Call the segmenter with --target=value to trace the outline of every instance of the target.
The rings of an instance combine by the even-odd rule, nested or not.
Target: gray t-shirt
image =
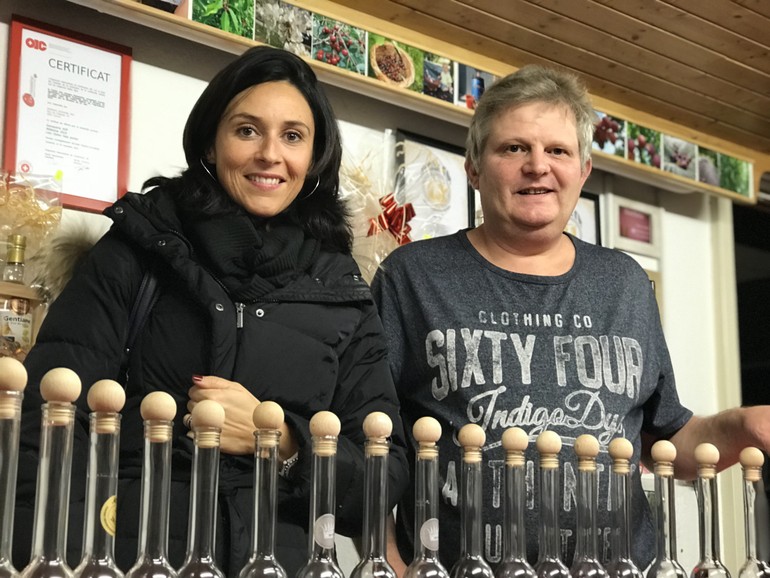
[[[394,251],[383,263],[374,280],[373,289],[388,340],[390,363],[401,401],[404,424],[409,433],[415,420],[427,414],[438,419],[443,429],[439,455],[440,523],[440,558],[449,569],[460,554],[459,491],[461,456],[455,435],[465,423],[478,423],[487,432],[483,457],[483,556],[493,565],[502,559],[503,480],[504,454],[500,441],[504,429],[519,426],[531,435],[527,459],[527,522],[528,556],[533,564],[538,556],[538,458],[533,440],[546,428],[560,434],[564,445],[560,454],[561,540],[563,561],[569,565],[574,554],[577,465],[573,447],[576,436],[589,432],[599,440],[598,551],[604,561],[610,558],[609,480],[612,467],[606,446],[615,437],[622,436],[634,443],[634,463],[639,464],[642,430],[655,438],[670,438],[693,414],[680,404],[655,298],[646,274],[630,256],[571,238],[577,251],[573,268],[562,276],[544,277],[511,273],[489,263],[471,245],[464,230],[451,236],[410,243]],[[632,475],[632,557],[642,569],[655,557],[655,533],[648,503],[642,491],[637,468]],[[398,545],[406,561],[412,559],[414,494],[412,486],[399,504]]]

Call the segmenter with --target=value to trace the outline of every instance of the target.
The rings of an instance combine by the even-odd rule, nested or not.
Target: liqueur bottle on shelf
[[[392,421],[386,413],[374,412],[366,416],[363,425],[364,433],[367,439],[365,446],[365,472],[363,536],[364,548],[362,559],[353,570],[350,578],[396,578],[396,574],[386,559],[386,526],[389,513],[388,504],[388,461],[390,445],[388,439],[392,431]]]
[[[425,416],[417,420],[413,427],[413,435],[417,444],[415,476],[415,501],[414,558],[405,571],[404,578],[448,578],[448,574],[438,557],[439,546],[438,493],[438,449],[435,443],[441,438],[441,426],[435,418]]]
[[[535,578],[537,574],[527,560],[525,522],[526,479],[525,464],[525,452],[529,443],[528,435],[521,428],[515,427],[504,431],[502,438],[502,444],[506,453],[504,479],[503,559],[495,571],[495,578]]]
[[[308,562],[297,572],[297,578],[344,578],[337,562],[334,538],[335,534],[336,486],[336,459],[337,443],[341,425],[338,417],[331,412],[322,411],[315,414],[310,421],[313,449],[313,460],[311,466],[312,488],[311,493],[310,528]]]
[[[743,471],[744,522],[746,547],[746,559],[739,572],[739,578],[770,578],[770,565],[766,562],[758,559],[756,552],[756,527],[757,523],[755,512],[756,485],[762,478],[762,468],[764,461],[764,455],[760,450],[754,447],[746,447],[741,452],[739,458]]]
[[[31,303],[29,299],[4,291],[0,291],[0,341],[0,354],[15,357],[20,360],[24,359],[32,344],[32,321]],[[2,282],[24,285],[26,236],[18,234],[14,234],[7,237],[7,247],[6,261],[3,269]]]
[[[118,412],[122,410],[125,400],[125,391],[119,383],[111,380],[99,380],[90,387],[87,396],[87,402],[91,411],[90,415],[89,452],[86,486],[86,507],[83,537],[83,554],[80,563],[73,573],[78,578],[123,578],[123,574],[118,568],[114,560],[114,540],[116,528],[116,514],[120,425],[121,416]]]
[[[73,442],[75,409],[74,401],[79,397],[81,390],[80,378],[68,368],[53,368],[44,375],[40,383],[40,393],[45,402],[42,407],[39,460],[37,480],[31,557],[28,566],[20,573],[23,578],[70,578],[74,575],[66,560],[66,544]]]
[[[275,557],[276,494],[278,471],[278,449],[281,425],[284,421],[284,412],[276,402],[264,401],[255,408],[252,417],[255,429],[254,509],[252,523],[252,552],[249,560],[239,574],[239,578],[286,578],[286,572]]]
[[[215,541],[219,470],[220,440],[221,430],[225,420],[225,411],[221,404],[212,400],[204,400],[197,403],[191,412],[191,421],[194,443],[188,524],[188,538],[185,561],[178,572],[178,578],[225,578],[215,561]]]
[[[611,506],[614,526],[612,530],[612,558],[607,569],[611,578],[643,578],[643,574],[631,558],[631,533],[630,526],[631,516],[630,509],[632,503],[630,477],[630,461],[633,455],[633,447],[630,441],[624,438],[615,438],[610,442],[608,450],[612,459],[611,488]]]
[[[27,373],[21,361],[8,357],[0,357],[0,455],[3,459],[0,469],[0,496],[3,514],[0,518],[0,578],[14,578],[20,576],[11,561],[14,514],[20,433],[21,405],[24,390],[27,384]]]
[[[599,444],[596,438],[588,433],[576,437],[574,448],[578,461],[577,494],[577,516],[576,525],[577,534],[576,547],[574,559],[570,572],[573,578],[607,578],[608,575],[598,557],[597,546],[597,526],[596,522],[597,510],[597,489],[596,460],[599,450]]]
[[[461,549],[460,556],[450,571],[451,578],[492,578],[493,572],[482,556],[482,449],[486,438],[484,430],[476,424],[465,424],[458,433],[458,440],[462,448],[462,465],[460,486],[461,494]]]
[[[167,551],[169,520],[172,436],[173,420],[177,410],[175,401],[167,392],[155,391],[145,395],[140,407],[140,412],[144,421],[144,437],[140,516],[140,528],[137,561],[125,576],[129,578],[176,578],[177,574],[168,562]]]
[[[655,491],[656,505],[655,511],[656,519],[656,557],[647,571],[646,578],[686,578],[687,574],[677,559],[675,505],[674,480],[673,462],[676,458],[676,448],[672,443],[666,440],[659,440],[651,447],[651,456],[654,462]]]
[[[695,458],[698,465],[697,491],[700,537],[700,559],[691,572],[691,578],[730,578],[730,574],[721,561],[720,554],[720,542],[718,512],[718,490],[716,474],[716,465],[719,460],[719,450],[711,443],[702,443],[695,447]]]
[[[560,500],[559,459],[558,455],[561,449],[562,443],[560,437],[554,431],[546,430],[537,437],[536,446],[540,455],[539,462],[540,477],[539,484],[540,529],[539,534],[539,552],[535,570],[540,578],[570,578],[569,570],[561,559],[559,547],[560,534],[559,507]]]

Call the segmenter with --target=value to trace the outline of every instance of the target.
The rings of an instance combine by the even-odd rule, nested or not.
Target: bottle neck
[[[576,542],[575,559],[597,560],[596,521],[597,504],[596,485],[596,469],[579,469],[577,483],[577,499]]]
[[[319,454],[316,450],[319,439],[313,438],[314,448],[312,467],[312,477],[313,481],[311,499],[309,549],[309,560],[314,561],[333,561],[336,565],[336,553],[334,539],[336,501],[335,497],[336,483],[336,439],[334,451],[330,451]]]
[[[676,537],[676,524],[674,502],[674,481],[672,476],[662,476],[655,474],[655,494],[657,498],[656,519],[657,530],[656,534],[657,546],[657,561],[670,560],[676,561],[677,556]]]
[[[191,563],[201,563],[214,565],[214,556],[219,468],[219,458],[220,450],[218,444],[207,447],[198,443],[200,435],[207,432],[195,431],[196,441],[193,457],[191,488],[191,501],[190,516],[188,522],[188,533],[187,554],[185,565]]]
[[[611,496],[612,502],[614,528],[612,530],[612,541],[613,561],[631,560],[630,525],[631,489],[628,473],[612,473],[612,492]]]
[[[258,559],[274,559],[276,507],[276,494],[278,471],[278,442],[279,432],[275,431],[262,432],[258,431],[256,435],[255,478],[254,486],[255,490],[253,521],[253,528],[252,557]]]
[[[462,556],[471,557],[482,557],[482,494],[481,471],[481,460],[470,463],[463,461],[461,475],[461,540]]]
[[[418,455],[416,459],[415,478],[415,529],[414,546],[415,558],[437,562],[439,546],[438,499],[438,456],[422,458]]]
[[[540,468],[540,517],[539,538],[540,544],[538,562],[550,559],[560,559],[559,542],[560,531],[559,516],[559,468]]]
[[[386,528],[388,513],[388,455],[387,451],[375,455],[367,451],[365,471],[363,540],[364,540],[364,559],[386,559]]]
[[[14,391],[0,391],[0,455],[4,456],[3,465],[0,469],[0,506],[4,514],[0,518],[0,568],[4,567],[2,562],[11,560],[17,470],[20,433],[20,416],[22,393]]]
[[[504,559],[508,561],[526,559],[525,505],[526,493],[526,479],[524,467],[507,465],[505,469],[505,483],[504,526],[503,530],[504,538]]]
[[[705,478],[700,476],[697,481],[699,511],[700,543],[701,561],[716,561],[720,560],[719,546],[720,542],[718,522],[718,503],[716,481],[716,477]]]
[[[172,444],[171,437],[172,425],[170,421],[153,420],[145,422],[145,433],[142,480],[139,546],[139,558],[149,560],[165,562],[167,556],[171,471],[171,454]]]
[[[20,284],[24,282],[24,263],[15,263],[7,262],[3,269],[2,281]]]

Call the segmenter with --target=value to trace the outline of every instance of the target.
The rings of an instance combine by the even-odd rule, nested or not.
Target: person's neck
[[[559,232],[555,234],[547,231],[516,233],[501,235],[496,234],[483,224],[467,233],[468,239],[474,247],[483,257],[496,266],[509,271],[523,274],[545,276],[557,276],[567,273],[573,265],[575,257],[575,247],[566,234]]]

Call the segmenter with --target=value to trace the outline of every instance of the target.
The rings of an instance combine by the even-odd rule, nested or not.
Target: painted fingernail
[[[193,382],[194,382],[198,383],[202,381],[203,377],[204,376],[198,375],[193,375],[192,378]]]

